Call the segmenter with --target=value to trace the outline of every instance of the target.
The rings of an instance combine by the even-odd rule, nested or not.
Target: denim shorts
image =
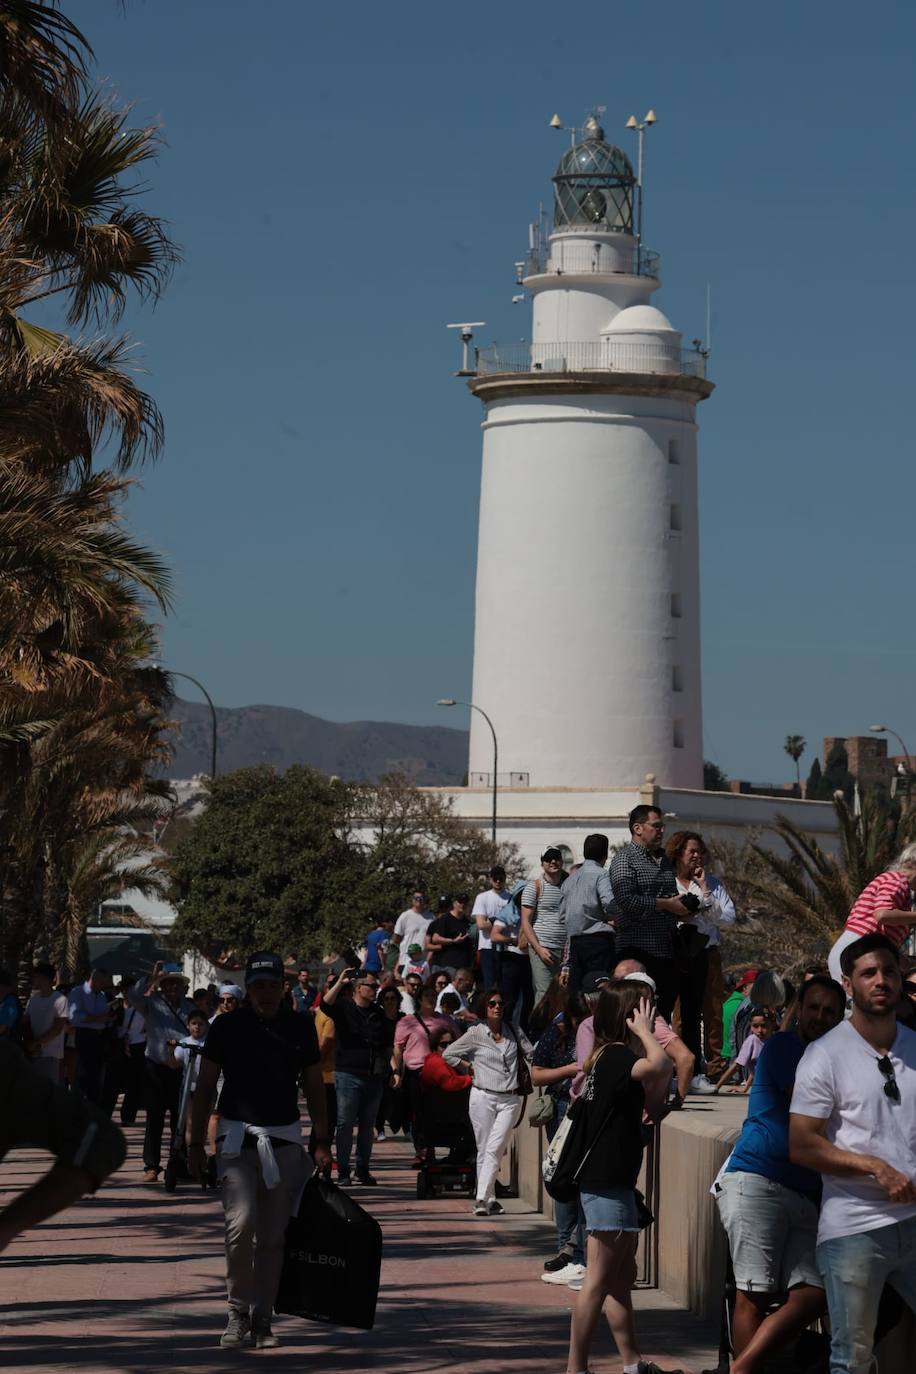
[[[813,1201],[792,1189],[759,1175],[743,1171],[726,1172],[719,1181],[716,1197],[720,1218],[728,1238],[737,1289],[744,1292],[783,1293],[800,1284],[825,1287],[815,1257],[818,1217],[818,1209]]]
[[[637,1232],[639,1228],[635,1194],[631,1188],[617,1187],[594,1192],[580,1191],[580,1198],[585,1218],[585,1224],[587,1232]]]

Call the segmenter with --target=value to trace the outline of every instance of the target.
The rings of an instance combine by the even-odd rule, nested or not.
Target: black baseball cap
[[[254,953],[248,958],[245,969],[245,981],[247,985],[260,980],[283,982],[285,974],[284,966],[280,956],[269,951],[259,951]]]
[[[563,856],[561,850],[556,847],[548,847],[541,856],[541,863],[546,862],[550,860],[554,860],[562,863]]]
[[[607,984],[611,981],[611,974],[599,971],[589,971],[584,975],[581,985],[581,991],[587,995],[597,993]]]

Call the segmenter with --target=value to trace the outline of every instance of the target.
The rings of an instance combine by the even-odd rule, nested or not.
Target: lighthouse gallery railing
[[[702,378],[706,376],[706,355],[697,350],[676,348],[663,343],[636,343],[610,339],[601,341],[500,345],[487,346],[476,350],[476,371],[481,374],[520,373],[538,372],[551,373],[594,371],[677,375]]]

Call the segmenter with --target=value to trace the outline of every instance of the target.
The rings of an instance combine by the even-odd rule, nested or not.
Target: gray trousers
[[[546,993],[553,979],[559,974],[562,961],[563,949],[550,949],[550,952],[556,956],[556,961],[553,967],[548,967],[537,954],[533,948],[529,946],[528,953],[531,969],[534,992],[534,1003],[537,1004]]]
[[[310,1159],[301,1147],[292,1142],[274,1146],[281,1178],[279,1184],[270,1191],[263,1184],[257,1148],[242,1148],[237,1157],[217,1160],[222,1179],[222,1201],[224,1206],[228,1304],[232,1308],[270,1319],[278,1289],[284,1254],[284,1240],[287,1224],[310,1172]]]

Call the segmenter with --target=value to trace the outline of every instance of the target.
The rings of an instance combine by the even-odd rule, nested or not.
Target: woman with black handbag
[[[652,1033],[654,1009],[643,984],[616,979],[603,989],[594,1016],[595,1046],[585,1065],[586,1078],[576,1113],[584,1112],[583,1148],[576,1174],[588,1237],[586,1271],[572,1315],[567,1374],[587,1374],[589,1352],[603,1307],[621,1358],[625,1374],[663,1374],[655,1364],[640,1358],[633,1317],[631,1291],[636,1275],[635,1255],[638,1233],[644,1223],[636,1188],[643,1153],[642,1126],[645,1083],[670,1073],[670,1064]]]

